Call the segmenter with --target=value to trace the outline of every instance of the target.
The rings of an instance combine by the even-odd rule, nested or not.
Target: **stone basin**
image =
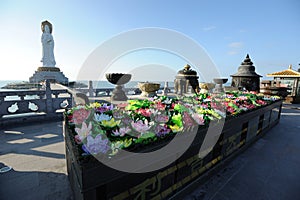
[[[156,92],[159,90],[160,86],[160,84],[159,83],[145,82],[139,82],[138,85],[139,88],[142,92],[141,96],[147,97],[151,97],[156,96]]]
[[[199,87],[202,89],[205,89],[210,90],[214,88],[215,86],[215,84],[213,83],[199,83]]]
[[[217,84],[223,84],[227,82],[228,80],[228,78],[214,78],[213,81]]]
[[[107,73],[106,75],[106,79],[111,83],[117,85],[123,85],[129,82],[131,78],[131,74],[115,73]]]
[[[200,93],[205,93],[209,92],[214,88],[216,84],[214,83],[199,83],[199,86],[201,90],[200,89]]]
[[[131,74],[115,73],[107,73],[106,75],[106,79],[111,83],[115,85],[117,85],[116,86],[112,93],[111,98],[112,101],[126,101],[128,98],[122,88],[122,84],[123,85],[129,82],[131,78]]]

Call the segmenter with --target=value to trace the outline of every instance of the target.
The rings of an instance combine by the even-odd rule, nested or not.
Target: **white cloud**
[[[244,45],[243,42],[233,42],[228,44],[229,50],[227,53],[229,55],[234,55],[239,54],[242,49]]]
[[[243,47],[243,43],[241,42],[233,42],[228,45],[230,48],[242,48]]]
[[[214,29],[216,29],[216,27],[214,26],[207,26],[209,27],[205,27],[204,26],[203,31],[210,31]]]

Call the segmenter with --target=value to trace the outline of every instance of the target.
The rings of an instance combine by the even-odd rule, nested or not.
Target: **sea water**
[[[93,81],[93,87],[94,89],[101,88],[115,88],[115,85],[112,84],[107,81],[103,80],[104,81]],[[0,91],[14,91],[11,89],[1,89],[1,88],[9,83],[19,83],[23,81],[21,80],[6,80],[4,81],[0,80],[0,87]],[[125,84],[125,88],[138,88],[138,83],[142,81],[130,81],[129,83]],[[159,83],[161,86],[161,88],[164,87],[165,83],[166,82],[158,81],[150,81],[152,82]],[[172,81],[167,81],[168,83],[168,87],[174,88],[174,82]],[[75,81],[78,83],[82,83],[88,86],[89,81]],[[225,86],[229,86],[231,85],[230,81],[223,85]]]
[[[115,88],[115,85],[112,84],[107,81],[103,80],[104,81],[93,81],[93,87],[94,89],[101,88]],[[0,91],[12,91],[12,89],[1,89],[1,87],[2,87],[10,83],[19,83],[23,81],[21,80],[6,80],[4,81],[0,80],[0,87]],[[138,83],[142,81],[130,81],[129,83],[125,84],[125,87],[128,88],[138,88]],[[163,87],[164,87],[165,82],[159,81],[152,81],[150,82],[160,83],[162,88]],[[82,83],[88,86],[89,81],[75,81],[78,83]],[[174,87],[174,83],[171,81],[167,83],[169,87]]]
[[[101,88],[115,88],[115,85],[112,84],[107,81],[93,81],[93,87],[94,89]],[[143,81],[131,81],[126,84],[125,83],[125,88],[138,88],[138,83]],[[158,83],[162,86],[160,87],[164,87],[165,83],[166,82],[158,81],[150,81],[153,82]],[[170,87],[174,87],[174,83],[170,81],[169,83],[168,81],[168,86]],[[76,81],[79,83],[85,83],[83,84],[88,85],[88,82],[90,81]]]

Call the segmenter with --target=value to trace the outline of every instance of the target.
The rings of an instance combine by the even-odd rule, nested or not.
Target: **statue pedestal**
[[[52,81],[66,85],[68,84],[68,78],[61,72],[59,68],[55,67],[38,67],[38,70],[29,78],[29,82],[32,83],[38,83],[43,81],[47,79],[51,79],[49,80]]]

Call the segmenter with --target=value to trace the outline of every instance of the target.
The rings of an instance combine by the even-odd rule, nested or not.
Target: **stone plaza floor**
[[[4,165],[12,167],[12,170],[8,172],[0,174],[0,199],[3,200],[26,199],[30,200],[41,199],[72,199],[72,195],[67,176],[66,169],[65,152],[64,141],[62,133],[62,122],[49,122],[47,123],[43,123],[12,128],[6,128],[0,131],[0,168]]]
[[[188,200],[196,199],[211,200],[237,200],[242,199],[279,200],[300,199],[300,105],[284,104],[282,113],[280,123],[272,129],[263,137],[238,156],[221,170],[209,179],[205,184],[201,185],[183,199]],[[63,129],[62,122],[50,122],[44,123],[43,122],[36,124],[31,124],[0,129],[0,168],[4,166],[11,166],[13,169],[5,173],[0,173],[0,200],[19,200],[50,199],[69,200],[73,199],[66,171],[65,150],[64,141],[62,133]]]

